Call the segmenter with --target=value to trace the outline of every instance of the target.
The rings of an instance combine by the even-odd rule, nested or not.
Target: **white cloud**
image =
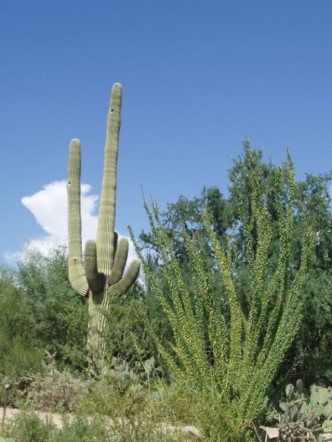
[[[67,225],[67,194],[66,181],[57,181],[45,185],[41,190],[30,196],[26,196],[22,198],[21,202],[33,215],[45,233],[37,238],[31,238],[24,246],[23,251],[11,256],[7,254],[5,258],[7,261],[20,260],[27,250],[35,249],[46,255],[53,247],[61,245],[67,245],[68,240]],[[87,239],[91,239],[96,238],[97,224],[97,219],[96,210],[99,196],[91,193],[92,187],[88,184],[81,184],[81,207],[82,229],[82,240],[83,248]],[[132,244],[129,251],[129,261],[136,257]]]
[[[46,234],[38,238],[30,239],[25,246],[25,249],[36,249],[43,253],[47,253],[53,247],[59,245],[67,245],[67,196],[66,181],[57,181],[46,185],[41,190],[30,196],[23,197],[21,202],[33,215]],[[98,200],[98,195],[90,194],[91,190],[91,186],[87,184],[81,184],[81,191],[82,234],[84,244],[87,239],[96,237],[97,219],[95,211]]]

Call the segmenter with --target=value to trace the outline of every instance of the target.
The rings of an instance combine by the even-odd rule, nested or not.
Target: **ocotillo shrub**
[[[266,395],[278,368],[298,329],[301,319],[301,291],[306,273],[307,261],[313,242],[312,230],[308,226],[302,240],[301,262],[295,277],[289,281],[289,274],[293,225],[294,171],[292,160],[288,157],[287,168],[289,172],[286,185],[281,188],[281,168],[275,175],[275,192],[279,246],[277,261],[271,262],[272,232],[273,221],[266,202],[266,196],[259,185],[258,177],[254,168],[249,169],[252,191],[250,217],[241,206],[241,199],[239,194],[239,207],[241,214],[241,223],[238,228],[243,229],[245,241],[243,248],[244,258],[250,274],[246,300],[240,299],[236,290],[236,268],[232,248],[232,237],[228,238],[227,245],[223,247],[212,230],[208,216],[203,213],[204,221],[210,243],[209,251],[199,245],[199,238],[190,238],[183,229],[182,239],[190,259],[190,284],[182,272],[166,230],[160,222],[158,208],[154,203],[151,210],[147,203],[145,207],[150,223],[152,236],[161,257],[160,267],[169,288],[170,297],[162,290],[150,269],[146,258],[136,243],[137,251],[143,264],[147,281],[155,292],[172,328],[174,340],[168,347],[160,345],[159,349],[167,362],[178,385],[187,385],[193,397],[211,398],[211,404],[218,401],[219,420],[223,421],[224,435],[222,440],[244,441],[249,424],[263,413],[266,403]],[[222,278],[224,291],[217,296],[212,291],[212,280],[216,275]],[[206,271],[206,259],[214,258],[213,271]]]

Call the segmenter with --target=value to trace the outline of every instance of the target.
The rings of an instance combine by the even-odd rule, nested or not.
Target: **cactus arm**
[[[117,283],[110,286],[107,291],[110,296],[117,296],[126,293],[136,280],[139,274],[140,268],[140,261],[138,260],[133,260],[129,266],[129,267],[126,273]]]
[[[69,279],[72,286],[78,293],[84,296],[88,291],[88,282],[85,273],[82,257],[81,224],[81,206],[80,201],[81,195],[80,184],[81,162],[80,143],[78,139],[73,139],[70,144],[69,150],[68,173],[67,189],[68,195],[68,261]]]
[[[86,274],[87,279],[90,290],[95,293],[100,291],[104,288],[105,284],[105,276],[97,271],[97,253],[96,242],[93,240],[88,240],[85,245],[84,262]]]
[[[125,238],[121,238],[116,249],[114,257],[114,262],[113,266],[112,273],[109,279],[109,285],[112,285],[118,283],[121,278],[123,274],[127,260],[128,255],[129,245],[128,240]]]
[[[97,260],[98,272],[103,273],[108,277],[111,273],[113,265],[114,251],[114,236],[115,214],[116,203],[115,199],[116,191],[116,175],[118,151],[118,145],[120,125],[120,118],[122,94],[121,84],[117,83],[113,85],[107,122],[107,129],[104,160],[104,171],[101,196],[99,211],[99,216],[97,234],[97,243],[98,253]]]

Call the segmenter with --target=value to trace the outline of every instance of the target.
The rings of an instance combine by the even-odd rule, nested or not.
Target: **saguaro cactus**
[[[118,242],[118,234],[114,231],[116,204],[116,180],[122,89],[120,83],[113,84],[108,115],[104,162],[104,170],[98,220],[97,239],[87,241],[85,246],[84,261],[82,255],[80,192],[81,156],[79,139],[72,139],[69,149],[68,176],[67,186],[68,192],[68,245],[69,279],[74,290],[83,296],[88,296],[89,314],[89,324],[87,344],[90,356],[95,364],[99,366],[105,354],[106,344],[105,332],[107,327],[104,311],[108,309],[111,296],[123,295],[131,287],[138,277],[141,263],[137,260],[131,262],[125,276],[124,272],[127,260],[129,244],[127,238],[121,238]]]

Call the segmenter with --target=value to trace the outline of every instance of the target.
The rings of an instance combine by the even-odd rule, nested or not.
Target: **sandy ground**
[[[185,434],[189,434],[195,437],[199,440],[203,440],[198,429],[193,426],[186,426],[176,427],[171,425],[165,424],[160,424],[159,429],[163,432],[168,433],[174,433],[175,431],[179,431]],[[44,422],[52,423],[59,429],[63,428],[63,423],[61,415],[57,413],[51,413],[47,412],[35,411],[36,415]],[[12,420],[20,413],[20,409],[7,408],[5,412],[5,422]],[[3,418],[4,408],[0,407],[0,425]],[[73,420],[75,416],[70,414],[66,416],[69,421]],[[110,420],[110,424],[112,423]]]
[[[35,412],[43,422],[50,422],[54,424],[57,428],[61,429],[63,425],[62,419],[60,414],[56,413],[51,413],[37,411]],[[197,428],[190,426],[185,426],[177,429],[185,433],[190,434],[194,436],[199,440],[201,440],[201,436]],[[16,409],[6,408],[5,421],[9,421],[19,414],[20,410]],[[278,436],[278,432],[276,428],[262,427],[270,437],[273,442]],[[175,431],[175,427],[168,425],[163,424],[162,426],[164,431],[169,432]],[[322,441],[332,441],[332,433],[328,433],[323,436]],[[0,406],[0,422],[2,421],[4,409]],[[73,415],[67,415],[69,420],[75,419]]]
[[[51,413],[36,411],[36,413],[40,419],[44,422],[52,422],[57,428],[61,429],[63,425],[61,415],[56,413]],[[19,414],[20,410],[11,408],[7,408],[5,412],[5,421],[9,421]],[[4,410],[4,408],[0,407],[0,422],[2,422]],[[69,418],[70,420],[70,415]]]

